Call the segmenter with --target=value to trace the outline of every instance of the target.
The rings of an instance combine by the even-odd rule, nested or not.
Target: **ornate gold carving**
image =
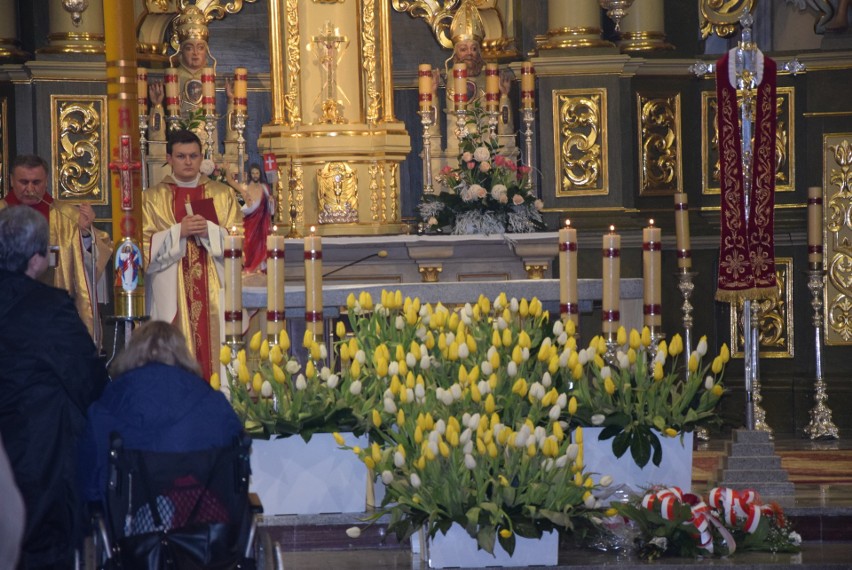
[[[549,264],[525,264],[525,270],[529,279],[533,280],[544,279],[549,268]]]
[[[707,38],[710,34],[714,33],[721,37],[729,37],[735,33],[741,16],[752,10],[755,0],[699,0],[699,22],[702,38]]]
[[[392,0],[392,6],[396,11],[408,13],[412,17],[425,19],[443,48],[448,48],[454,47],[449,32],[455,9],[461,4],[462,0]]]
[[[293,192],[296,197],[296,208],[297,214],[296,218],[299,225],[304,225],[304,170],[301,163],[294,163],[293,168]]]
[[[380,210],[380,218],[382,222],[387,222],[387,183],[385,165],[386,163],[382,162],[380,172],[380,201],[381,205]]]
[[[557,90],[553,92],[554,127],[556,162],[557,197],[608,194],[607,133],[607,96],[606,89],[600,88]]]
[[[824,138],[823,152],[824,168],[823,176],[824,184],[824,241],[827,276],[825,288],[825,341],[827,345],[852,345],[852,145],[849,140],[852,134],[826,134]]]
[[[102,141],[107,141],[106,122],[101,119],[106,109],[106,96],[73,96],[51,95],[51,116],[53,171],[57,173],[53,178],[53,195],[61,200],[87,201],[102,204],[106,204],[106,193],[102,192],[102,183],[101,174],[106,171],[106,156],[102,149]]]
[[[649,94],[637,93],[638,130],[639,136],[640,160],[639,171],[640,195],[664,195],[682,191],[681,110],[679,93],[671,94]]]
[[[313,0],[314,3],[319,4],[327,4],[342,3],[345,1],[343,0]]]
[[[369,186],[371,206],[371,218],[373,222],[380,222],[380,216],[379,185],[379,168],[377,162],[375,160],[369,164],[368,171],[370,178]]]
[[[227,14],[236,14],[242,10],[244,3],[253,3],[258,0],[227,0],[224,2],[221,0],[210,0],[206,5],[202,7],[202,3],[195,0],[179,0],[179,10],[183,12],[187,5],[195,4],[202,8],[205,16],[209,22],[212,19],[222,19]]]
[[[795,192],[795,91],[793,87],[778,87],[776,95],[776,114],[777,118],[776,141],[776,192]],[[720,173],[718,145],[717,105],[715,92],[702,92],[701,124],[702,152],[702,194],[720,194]]]
[[[163,13],[168,12],[169,8],[169,0],[146,0],[146,5],[148,13]]]
[[[758,304],[759,340],[760,358],[792,358],[794,353],[793,290],[793,258],[779,258],[776,261],[777,289],[776,299],[751,300]],[[739,300],[736,304],[731,303],[730,331],[732,342],[732,355],[737,358],[743,358],[743,301]]]
[[[442,271],[442,266],[419,266],[418,270],[421,275],[422,282],[430,283],[439,282],[439,276]]]
[[[392,216],[391,221],[393,223],[399,222],[399,208],[398,199],[400,194],[397,183],[399,164],[398,162],[390,162],[390,171],[389,175],[390,181],[391,203]]]
[[[301,67],[300,60],[300,41],[298,0],[287,0],[286,11],[286,30],[287,40],[286,44],[287,64],[287,89],[285,97],[285,107],[287,124],[291,127],[298,127],[302,121],[301,113],[300,78]]]
[[[357,174],[346,162],[328,162],[317,172],[319,209],[318,222],[322,224],[354,223],[358,221],[357,183]]]
[[[365,79],[367,99],[366,120],[368,125],[375,126],[378,121],[380,113],[381,97],[378,84],[376,69],[376,27],[375,0],[362,0],[362,24],[361,33],[362,55],[362,67],[365,72]]]
[[[7,110],[8,102],[5,96],[0,99],[0,148],[0,176],[0,198],[5,197],[8,190],[8,178],[9,174],[8,167],[8,133]]]

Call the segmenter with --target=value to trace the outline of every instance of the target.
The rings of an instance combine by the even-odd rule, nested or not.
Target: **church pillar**
[[[17,36],[17,13],[16,0],[0,0],[0,14],[4,14],[0,21],[0,62],[15,61],[19,61],[26,58],[27,54],[18,48],[20,48]]]
[[[284,17],[286,0],[269,0],[269,39],[271,91],[272,99],[272,116],[271,125],[282,125],[285,121],[285,99],[286,87],[285,82],[284,41],[286,30]]]
[[[670,50],[674,49],[673,45],[669,44],[666,40],[664,24],[664,9],[663,0],[643,0],[639,2],[634,2],[621,23],[621,40],[618,45],[623,53],[635,53]]]
[[[39,49],[37,53],[50,54],[104,54],[104,0],[90,0],[87,8],[79,14],[79,21],[75,23],[73,19],[75,15],[66,11],[63,0],[51,0],[49,6],[49,20],[50,30],[48,36],[48,45]]]
[[[110,173],[104,173],[105,178],[112,181],[109,186],[113,225],[113,234],[117,252],[131,245],[141,251],[141,233],[142,229],[139,133],[137,93],[137,64],[134,10],[133,3],[122,0],[105,0],[101,14],[111,23],[106,38],[105,51],[106,55],[107,99],[109,130]],[[128,290],[117,285],[115,293],[115,314],[119,317],[139,317],[145,314],[143,289]],[[144,282],[140,276],[139,283]]]
[[[539,50],[612,47],[612,43],[601,38],[602,32],[600,6],[598,0],[548,0],[548,30],[546,35],[537,39],[537,46]]]

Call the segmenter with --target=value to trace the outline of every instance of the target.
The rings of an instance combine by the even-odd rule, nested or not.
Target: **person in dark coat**
[[[75,550],[82,536],[82,511],[76,484],[76,449],[85,424],[85,410],[96,399],[107,379],[106,371],[88,332],[67,292],[36,281],[47,267],[49,232],[46,219],[33,209],[21,205],[0,211],[0,432],[26,508],[26,523],[19,569],[73,567]]]
[[[242,424],[225,396],[211,388],[201,377],[201,367],[190,354],[183,334],[173,325],[163,321],[151,321],[135,330],[127,348],[117,358],[109,370],[114,381],[106,388],[101,398],[89,408],[86,429],[80,448],[81,481],[84,497],[89,501],[103,501],[106,487],[110,433],[115,432],[121,435],[124,448],[146,451],[173,452],[199,451],[230,445],[242,430]]]

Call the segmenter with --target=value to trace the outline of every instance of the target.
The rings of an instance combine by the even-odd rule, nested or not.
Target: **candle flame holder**
[[[466,126],[466,117],[467,113],[466,109],[458,109],[454,111],[456,115],[456,125],[455,134],[461,146],[461,140],[469,135],[468,130]]]
[[[824,305],[823,301],[825,273],[820,264],[815,263],[816,267],[808,271],[808,288],[812,296],[811,304],[814,312],[812,321],[815,331],[815,363],[816,377],[814,385],[814,394],[815,406],[809,411],[810,421],[804,429],[805,434],[812,440],[827,439],[839,439],[838,429],[832,420],[832,411],[827,405],[828,395],[822,372],[822,334],[823,320],[822,313]]]
[[[496,140],[497,134],[498,117],[499,113],[497,110],[491,110],[487,111],[488,119],[488,125],[490,136],[492,140]]]
[[[527,191],[532,192],[535,190],[533,183],[533,177],[532,170],[533,164],[532,147],[533,125],[535,117],[534,117],[534,108],[523,108],[523,120],[525,127],[524,133],[525,141],[525,159],[528,167],[530,167],[530,172],[527,178],[526,185]],[[536,191],[536,195],[539,199],[540,197]]]
[[[618,364],[616,354],[618,346],[617,341],[617,333],[612,332],[610,333],[605,333],[605,343],[607,348],[606,352],[603,356],[607,365],[614,366]]]
[[[166,118],[167,127],[169,132],[173,132],[180,129],[180,116],[177,114],[169,114]]]
[[[424,178],[424,185],[423,190],[424,194],[434,194],[431,163],[432,165],[431,142],[431,127],[434,123],[434,117],[433,108],[429,107],[420,111],[421,118],[421,122],[423,126],[423,166],[425,175]]]
[[[298,210],[296,202],[296,181],[291,172],[291,176],[288,178],[289,208],[288,212],[290,220],[289,232],[285,237],[292,239],[300,239],[303,237],[298,230],[297,226]]]
[[[139,121],[140,143],[141,180],[142,191],[147,190],[149,186],[147,161],[148,155],[148,142],[147,138],[148,124],[148,115],[140,113],[138,117]]]
[[[750,315],[748,335],[751,339],[747,349],[744,345],[747,359],[750,355],[751,365],[750,369],[751,383],[751,391],[750,398],[747,388],[747,421],[750,413],[753,424],[752,429],[767,432],[772,440],[774,437],[773,430],[766,421],[766,413],[761,405],[762,399],[759,372],[759,321],[760,305],[755,301],[745,301],[744,306],[744,312],[749,311]],[[746,373],[748,379],[749,373],[748,369]]]

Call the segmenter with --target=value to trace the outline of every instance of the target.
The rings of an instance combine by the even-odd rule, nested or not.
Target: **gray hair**
[[[49,240],[49,229],[47,220],[38,212],[32,208],[23,205],[10,207],[0,211],[0,269],[17,273],[25,273],[30,259],[36,254],[47,256]]]

